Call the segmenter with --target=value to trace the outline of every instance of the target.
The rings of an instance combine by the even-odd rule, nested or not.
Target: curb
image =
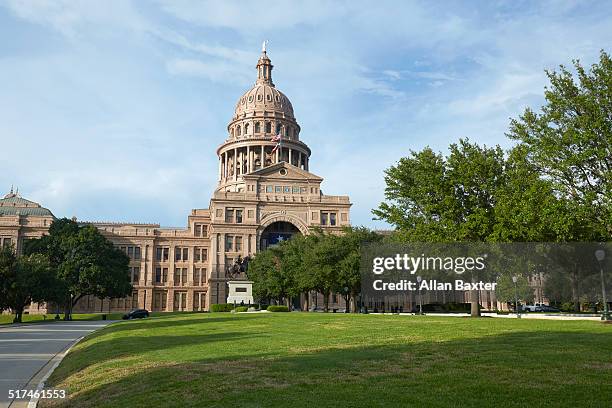
[[[34,375],[27,384],[25,388],[34,389],[30,387],[37,383],[35,391],[39,393],[43,390],[45,383],[53,372],[72,348],[82,340],[86,336],[82,336],[62,350],[60,351],[53,357],[42,367]],[[40,397],[35,396],[31,398],[27,405],[27,408],[36,408]],[[42,374],[42,378],[37,381],[37,380]]]

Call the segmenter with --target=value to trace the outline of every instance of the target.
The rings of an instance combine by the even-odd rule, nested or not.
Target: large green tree
[[[12,247],[5,247],[0,250],[0,279],[2,283],[2,296],[0,296],[0,309],[10,309],[15,315],[14,322],[21,322],[24,309],[33,302],[55,301],[61,297],[61,285],[50,267],[48,259],[44,255],[36,254],[18,257]]]
[[[129,274],[129,258],[122,251],[117,248],[92,225],[80,225],[74,221],[66,219],[61,219],[53,222],[49,230],[49,234],[28,244],[26,248],[27,253],[44,253],[48,258],[52,269],[64,286],[65,298],[65,319],[70,319],[72,308],[83,296],[92,295],[102,298],[112,298],[128,296],[132,290]]]
[[[599,226],[607,231],[608,238],[612,233],[612,61],[609,55],[602,50],[599,62],[586,69],[577,60],[573,62],[575,73],[563,66],[557,71],[546,71],[550,84],[545,91],[546,102],[539,113],[527,108],[519,118],[511,121],[508,137],[518,141],[527,148],[529,160],[536,166],[543,176],[551,180],[557,193],[561,196],[578,204],[590,220],[590,226],[595,228]]]
[[[498,147],[493,148],[483,147],[462,139],[456,144],[451,144],[448,156],[444,157],[427,148],[420,152],[411,152],[410,157],[400,159],[399,163],[386,171],[385,179],[387,186],[385,193],[386,200],[372,213],[396,227],[398,240],[410,242],[482,242],[490,240],[494,233],[496,224],[495,213],[497,193],[506,183],[504,170],[505,160],[503,151]],[[479,315],[477,292],[473,292],[471,296],[472,300],[472,315]]]

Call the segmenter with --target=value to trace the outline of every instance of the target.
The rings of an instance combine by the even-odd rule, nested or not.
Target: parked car
[[[543,305],[539,306],[540,311],[539,309],[538,311],[545,312],[560,312],[560,309],[557,308],[552,306],[544,305]]]
[[[145,318],[149,317],[149,311],[148,311],[144,309],[135,309],[126,314],[121,317],[125,320],[130,320],[140,318]]]

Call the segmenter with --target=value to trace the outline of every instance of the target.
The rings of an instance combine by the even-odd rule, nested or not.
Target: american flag
[[[282,140],[282,136],[280,132],[275,136],[273,136],[271,140],[272,142],[276,142],[276,144],[272,151],[273,154],[280,146],[281,148]]]

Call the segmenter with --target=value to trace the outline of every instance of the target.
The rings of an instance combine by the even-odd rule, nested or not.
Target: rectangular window
[[[188,256],[189,250],[187,247],[175,247],[175,261],[181,262],[185,262],[189,260]]]
[[[179,268],[175,268],[174,273],[174,285],[180,285],[181,273],[181,269]]]
[[[243,221],[243,210],[241,209],[236,209],[235,211],[236,223],[242,223]]]
[[[300,188],[298,186],[294,186],[292,189],[292,191],[295,195],[296,194],[300,192]]]
[[[280,186],[275,186],[275,192],[277,193],[281,193],[282,191],[282,187]]]
[[[168,282],[168,268],[162,268],[162,283],[164,283]]]
[[[284,186],[284,193],[291,193],[291,187],[289,186]]]
[[[139,282],[140,272],[140,268],[138,267],[133,267],[132,270],[132,282],[135,283]]]
[[[321,225],[327,225],[328,223],[328,213],[322,212],[321,215]]]
[[[336,213],[329,213],[329,219],[331,227],[336,225]]]
[[[200,286],[201,268],[194,268],[193,271],[193,284],[196,286]]]
[[[140,260],[141,258],[141,247],[137,246],[134,249],[134,259],[136,260]]]
[[[159,267],[155,269],[155,283],[161,283],[162,281],[162,268],[159,268]]]
[[[234,211],[235,210],[226,208],[225,211],[225,222],[228,223],[233,223],[234,221]]]
[[[272,193],[273,191],[273,186],[266,186],[266,192],[268,193]]]
[[[233,236],[229,235],[226,235],[225,250],[227,252],[228,252],[232,251],[233,247]]]
[[[307,192],[307,188],[305,187],[301,187],[300,190],[301,193],[303,194]]]
[[[254,216],[254,211],[252,210],[248,210],[248,218],[253,218]]]
[[[186,286],[188,284],[187,273],[187,268],[182,268],[181,275],[181,282],[182,286]]]
[[[127,256],[130,258],[134,258],[134,247],[130,246],[128,246],[127,249]]]
[[[198,237],[202,236],[202,225],[198,224],[195,224],[194,229],[194,234],[197,238]]]
[[[242,236],[236,236],[235,239],[235,251],[238,252],[242,250]]]
[[[167,261],[169,258],[169,248],[167,247],[157,247],[156,250],[156,260],[159,261]]]

